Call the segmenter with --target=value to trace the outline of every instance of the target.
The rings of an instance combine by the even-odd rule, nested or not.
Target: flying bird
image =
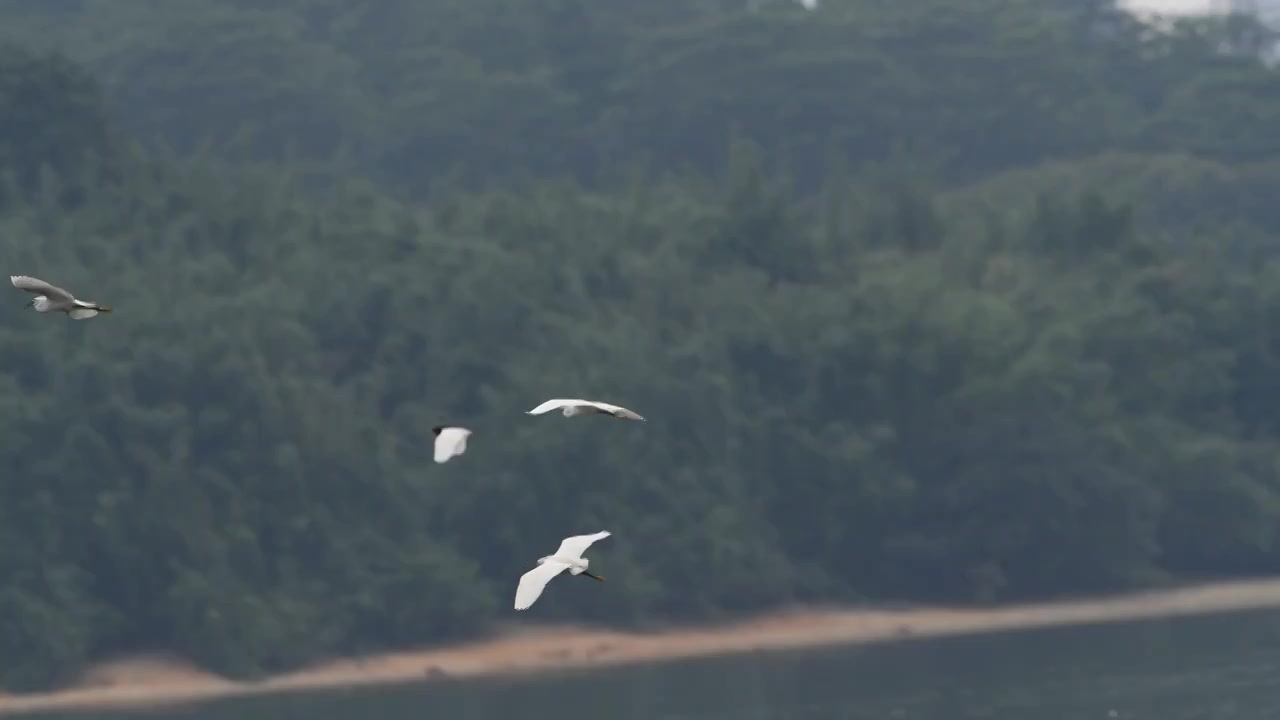
[[[434,445],[434,460],[438,463],[446,463],[450,458],[463,454],[466,450],[467,441],[472,431],[465,428],[453,426],[435,426],[431,429],[435,436]]]
[[[541,404],[526,413],[532,415],[539,415],[560,408],[565,417],[572,417],[577,415],[598,414],[606,414],[617,418],[641,421],[646,420],[642,416],[626,408],[602,402],[577,399],[552,399]]]
[[[516,591],[514,606],[515,610],[524,610],[530,607],[540,596],[551,579],[568,569],[572,575],[584,575],[603,582],[604,578],[588,572],[589,561],[581,555],[595,542],[611,535],[610,531],[601,531],[593,534],[574,536],[563,539],[558,549],[554,554],[537,559],[538,566],[522,575]]]
[[[35,296],[24,307],[33,307],[35,311],[42,313],[49,312],[65,312],[71,319],[80,320],[91,318],[101,313],[110,313],[112,308],[95,303],[77,300],[70,292],[41,280],[26,276],[11,276],[11,282],[17,288],[31,293]]]

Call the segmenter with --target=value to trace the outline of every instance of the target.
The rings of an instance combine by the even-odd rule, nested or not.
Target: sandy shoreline
[[[23,695],[0,695],[0,715],[53,710],[135,708],[292,691],[537,672],[571,668],[608,666],[765,650],[788,649],[875,642],[911,637],[917,638],[1280,607],[1280,579],[1217,584],[1096,599],[985,609],[924,608],[907,610],[795,610],[718,628],[686,629],[647,634],[543,626],[497,639],[458,646],[340,661],[252,683],[231,682],[170,658],[136,658],[106,663],[89,672],[78,687],[46,693]]]

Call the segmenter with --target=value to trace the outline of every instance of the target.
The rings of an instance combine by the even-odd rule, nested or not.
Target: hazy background
[[[817,9],[736,0],[6,0],[0,1],[0,241],[9,272],[40,276],[117,310],[86,324],[26,313],[15,289],[0,324],[0,658],[0,682],[15,690],[68,682],[93,660],[146,651],[170,651],[221,673],[247,678],[324,658],[476,636],[514,622],[580,620],[629,627],[732,617],[794,603],[914,602],[990,604],[1280,571],[1280,264],[1280,73],[1260,60],[1275,48],[1272,32],[1247,18],[1203,17],[1150,26],[1103,0],[827,0]],[[591,557],[609,583],[554,585],[527,616],[509,610],[516,578],[565,534],[612,529]],[[648,424],[522,415],[555,396],[595,397],[633,407]],[[469,453],[442,467],[430,462],[430,426],[444,420],[475,428]]]
[[[1204,13],[1231,9],[1231,3],[1239,0],[1127,0],[1119,4],[1123,7],[1141,12],[1176,13]]]

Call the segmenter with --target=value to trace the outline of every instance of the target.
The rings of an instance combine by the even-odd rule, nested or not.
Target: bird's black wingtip
[[[446,426],[432,426],[431,430],[434,436],[438,436]]]

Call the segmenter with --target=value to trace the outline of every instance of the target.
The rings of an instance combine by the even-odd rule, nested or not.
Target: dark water
[[[122,718],[205,720],[491,720],[580,718],[589,720],[856,720],[886,718],[896,720],[1079,720],[1088,719],[1215,720],[1280,718],[1280,611],[917,641],[896,644],[789,653],[768,653],[518,679],[436,682],[416,686],[236,700],[176,710],[107,714],[43,715],[66,720],[118,720]]]

